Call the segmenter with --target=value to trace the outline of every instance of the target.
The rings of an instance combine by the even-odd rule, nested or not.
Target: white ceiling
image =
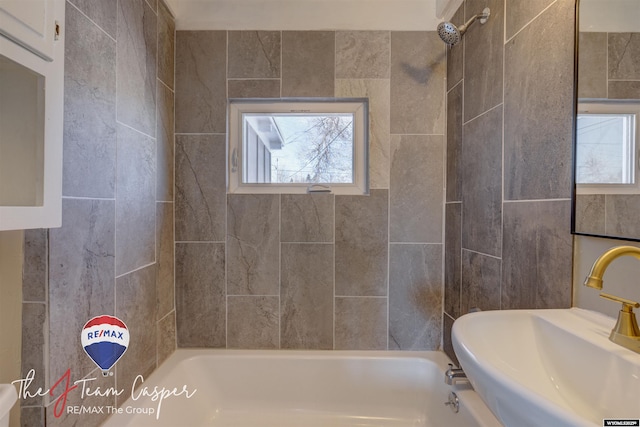
[[[402,30],[407,31],[434,30],[440,21],[436,15],[436,9],[442,14],[447,14],[447,7],[453,13],[462,0],[166,0],[175,16],[177,29],[182,30],[346,30]]]

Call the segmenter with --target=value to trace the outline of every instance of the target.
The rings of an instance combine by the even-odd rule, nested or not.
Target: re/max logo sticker
[[[603,426],[640,426],[640,419],[604,419],[603,422]]]
[[[87,339],[94,339],[104,337],[111,337],[119,339],[124,339],[123,334],[125,333],[113,330],[109,330],[103,329],[105,330],[101,330],[87,333]]]

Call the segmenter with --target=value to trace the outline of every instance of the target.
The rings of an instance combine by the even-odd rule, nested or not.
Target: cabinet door
[[[54,0],[0,0],[0,34],[6,37],[49,61],[53,59],[53,44],[55,36]]]

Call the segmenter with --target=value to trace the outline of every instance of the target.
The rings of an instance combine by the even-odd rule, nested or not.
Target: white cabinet
[[[0,0],[0,76],[0,230],[59,227],[61,223],[64,60],[64,0],[34,0],[6,1]],[[60,31],[56,37],[56,26]]]

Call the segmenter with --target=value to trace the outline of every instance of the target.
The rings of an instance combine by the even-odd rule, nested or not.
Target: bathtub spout
[[[462,368],[454,368],[452,363],[448,363],[449,369],[445,373],[445,384],[452,385],[462,381],[468,381],[467,377]]]

